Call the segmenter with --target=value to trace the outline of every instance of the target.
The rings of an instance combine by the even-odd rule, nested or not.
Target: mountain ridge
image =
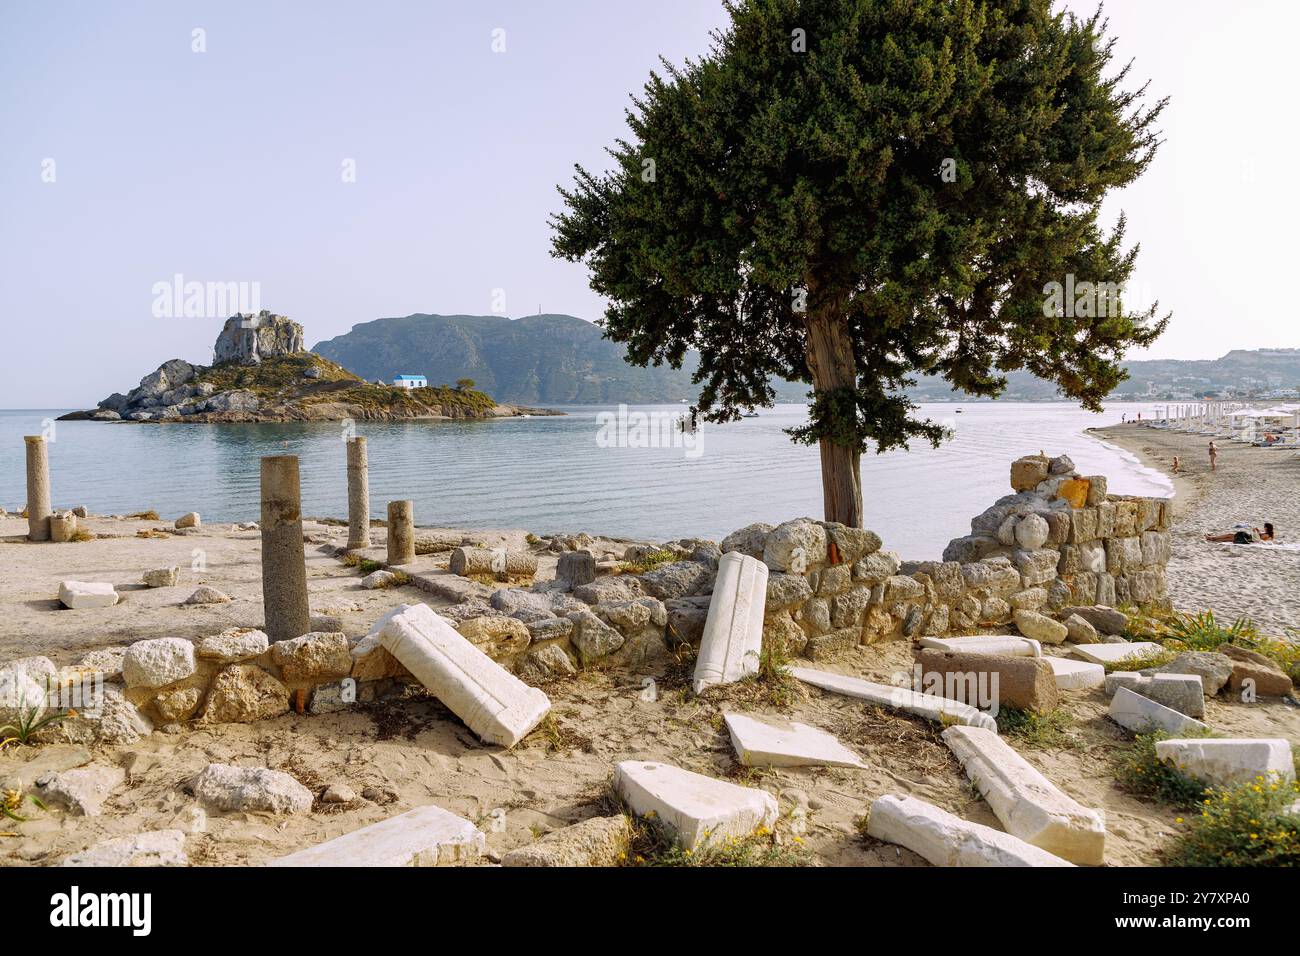
[[[512,319],[501,315],[450,315],[415,313],[407,316],[378,318],[354,325],[350,331],[318,343],[311,350],[367,379],[389,381],[398,373],[426,374],[431,384],[469,378],[501,402],[556,404],[636,404],[694,402],[700,389],[690,378],[698,366],[698,355],[687,352],[681,370],[664,365],[644,369],[627,364],[623,345],[604,338],[602,328],[581,318],[561,313],[544,313]],[[1122,363],[1131,377],[1112,393],[1112,399],[1175,400],[1244,391],[1257,393],[1300,385],[1300,349],[1237,350],[1216,359],[1149,359]],[[1061,400],[1056,386],[1025,371],[1009,372],[1005,400],[1040,401]],[[936,377],[922,376],[908,394],[916,401],[975,401]],[[782,380],[774,383],[779,402],[805,402],[810,385]]]

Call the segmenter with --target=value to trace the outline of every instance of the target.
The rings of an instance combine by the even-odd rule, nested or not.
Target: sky
[[[597,320],[603,307],[582,266],[551,258],[548,218],[561,205],[555,186],[570,183],[574,163],[603,170],[606,146],[625,133],[624,111],[662,55],[673,62],[703,53],[725,14],[714,0],[482,0],[454,2],[80,2],[0,0],[0,286],[5,292],[0,408],[90,407],[113,391],[126,391],[168,357],[208,362],[221,319],[165,313],[174,281],[256,285],[260,306],[303,323],[309,346],[371,319],[417,312],[525,315],[545,310]],[[1143,179],[1107,200],[1106,215],[1129,214],[1131,240],[1141,242],[1137,289],[1175,312],[1174,324],[1154,348],[1130,357],[1210,358],[1234,348],[1300,346],[1294,309],[1279,280],[1291,273],[1298,205],[1289,166],[1299,144],[1291,97],[1300,5],[1287,0],[1122,0],[1107,8],[1121,59],[1135,58],[1134,78],[1151,78],[1153,95],[1173,98],[1162,123],[1167,142]],[[1094,5],[1070,0],[1068,8],[1088,13]]]

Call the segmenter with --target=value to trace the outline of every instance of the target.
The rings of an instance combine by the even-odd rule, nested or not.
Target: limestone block
[[[1101,642],[1101,638],[1095,627],[1084,618],[1075,614],[1069,616],[1064,623],[1067,629],[1067,637],[1070,642],[1077,645],[1082,644],[1095,644]]]
[[[59,865],[65,867],[88,867],[103,868],[161,866],[188,866],[188,858],[184,849],[185,832],[175,829],[169,829],[119,837],[100,842],[87,849],[65,858]]]
[[[1231,661],[1232,671],[1228,686],[1234,691],[1241,691],[1248,680],[1253,682],[1254,691],[1258,695],[1275,696],[1290,694],[1292,689],[1292,681],[1289,675],[1280,668],[1269,658],[1249,649],[1230,644],[1223,644],[1218,650]]]
[[[842,744],[831,734],[806,724],[771,717],[729,713],[724,718],[740,763],[745,766],[795,766],[818,765],[862,768],[866,766],[860,757]]]
[[[1087,505],[1091,489],[1091,484],[1088,478],[1065,478],[1058,487],[1056,496],[1069,502],[1072,508],[1080,509]]]
[[[919,693],[908,688],[886,685],[825,671],[796,667],[790,669],[791,675],[804,682],[828,691],[842,694],[880,706],[901,710],[938,722],[950,722],[987,728],[996,733],[996,719],[972,707],[943,697]]]
[[[1059,690],[1089,689],[1103,686],[1106,675],[1104,666],[1100,664],[1059,657],[1044,658],[1052,669]]]
[[[1166,565],[1172,557],[1172,536],[1169,532],[1153,531],[1144,531],[1140,537],[1141,559],[1142,566],[1147,568]]]
[[[1201,676],[1192,674],[1159,673],[1149,676],[1133,672],[1117,672],[1107,676],[1104,686],[1106,693],[1112,695],[1123,687],[1191,717],[1200,717],[1204,715],[1204,690]]]
[[[1068,636],[1068,630],[1066,626],[1044,615],[1031,611],[1017,611],[1014,615],[1014,621],[1017,628],[1025,637],[1045,643],[1060,644],[1064,642]]]
[[[555,581],[568,589],[590,583],[596,579],[596,562],[595,557],[591,552],[584,550],[561,553],[558,561]]]
[[[1055,580],[1060,559],[1060,553],[1054,550],[1045,548],[1037,550],[1017,550],[1013,556],[1013,561],[1020,574],[1024,587],[1029,588],[1049,583]]]
[[[87,609],[111,607],[118,603],[119,597],[111,583],[91,582],[82,582],[67,580],[60,582],[58,600],[68,609]]]
[[[1009,833],[1041,849],[1079,865],[1099,865],[1103,863],[1105,831],[1102,815],[1097,811],[1085,808],[1060,790],[993,732],[974,727],[953,726],[944,731],[942,737],[962,765],[972,782]]]
[[[751,557],[730,551],[721,557],[694,675],[693,686],[696,693],[712,685],[730,683],[758,670],[762,644],[762,635],[768,572],[768,565]],[[768,546],[774,539],[769,535]]]
[[[1038,455],[1024,456],[1011,464],[1010,480],[1012,489],[1017,492],[1030,491],[1049,476],[1050,460],[1044,456]]]
[[[313,680],[324,681],[348,676],[352,668],[352,659],[348,640],[345,634],[338,632],[311,632],[289,640],[280,641],[271,645],[271,659],[280,669],[284,680],[292,682]]]
[[[157,688],[185,679],[194,673],[196,669],[194,646],[191,641],[181,638],[159,638],[136,642],[128,647],[123,659],[123,674],[127,688]]]
[[[1040,866],[1069,867],[1073,864],[1009,834],[984,825],[967,821],[919,799],[905,796],[885,795],[872,802],[867,832],[876,839],[900,845],[919,855],[933,865],[949,867],[1007,867]]]
[[[424,604],[399,606],[378,621],[372,631],[384,648],[485,742],[512,747],[536,727],[550,709],[549,698],[538,689],[530,687],[492,660]]]
[[[1113,697],[1108,714],[1112,720],[1131,731],[1141,734],[1161,730],[1174,734],[1186,733],[1192,730],[1209,730],[1204,723],[1121,686]]]
[[[1015,543],[1021,548],[1030,551],[1036,550],[1044,547],[1048,541],[1050,530],[1047,520],[1036,514],[1030,514],[1024,516],[1017,521],[1014,532]]]
[[[458,632],[490,657],[496,659],[512,656],[526,649],[531,641],[531,634],[526,624],[514,617],[482,616],[461,622],[457,627]],[[581,552],[567,552],[573,554]]]
[[[179,566],[168,567],[155,569],[144,572],[142,579],[143,583],[150,588],[171,587],[177,584],[181,570]]]
[[[631,828],[627,817],[621,814],[616,816],[597,817],[547,833],[535,843],[509,851],[502,859],[502,865],[508,867],[606,867],[618,865],[626,856],[631,837]]]
[[[271,867],[425,867],[472,861],[481,856],[485,847],[485,836],[473,823],[434,805],[420,807],[269,862]]]
[[[201,519],[199,513],[195,512],[189,512],[176,519],[174,525],[176,529],[199,528],[201,524]]]
[[[63,804],[73,815],[98,816],[104,804],[115,789],[123,785],[126,780],[125,771],[119,767],[97,764],[46,774],[36,782],[42,800]]]
[[[1211,786],[1225,788],[1255,782],[1257,778],[1289,783],[1295,779],[1295,769],[1290,741],[1281,738],[1233,739],[1174,738],[1156,742],[1156,754],[1158,759]]]
[[[77,516],[70,511],[59,511],[51,513],[48,520],[50,540],[57,543],[63,543],[71,541],[76,533],[78,522]]]
[[[662,763],[643,761],[623,761],[616,765],[613,786],[635,815],[642,816],[649,814],[675,836],[683,849],[694,850],[709,843],[748,836],[757,828],[774,824],[779,813],[776,799],[765,791],[736,785]]]
[[[196,653],[199,658],[221,664],[237,663],[258,657],[269,648],[269,640],[264,631],[248,628],[230,628],[218,634],[204,638],[197,646]]]
[[[201,723],[245,723],[287,713],[289,708],[289,693],[286,687],[272,675],[252,664],[232,664],[218,673],[211,685],[201,718]]]
[[[1087,500],[1087,505],[1091,507],[1095,507],[1106,500],[1108,492],[1108,480],[1106,476],[1087,476],[1086,479],[1090,484]]]
[[[1027,657],[1038,657],[1042,655],[1040,642],[1032,639],[1010,635],[975,635],[973,636],[943,638],[935,637],[922,637],[919,642],[919,647],[951,652]]]
[[[1078,615],[1091,624],[1102,634],[1121,635],[1126,632],[1128,625],[1128,618],[1124,613],[1108,606],[1089,606],[1064,607],[1061,612],[1062,616],[1067,618],[1072,615]]]
[[[827,536],[824,526],[810,519],[798,519],[782,523],[766,535],[762,562],[773,571],[790,571],[801,573],[808,568],[825,563],[827,559]]]
[[[1051,666],[1042,658],[944,652],[931,649],[920,649],[915,658],[921,672],[921,691],[936,694],[975,706],[1020,709],[1046,715],[1055,710],[1059,703],[1058,689]]]
[[[1069,543],[1077,545],[1096,540],[1100,537],[1098,533],[1099,512],[1097,508],[1088,507],[1071,511],[1071,527],[1067,539]]]
[[[312,793],[292,776],[284,772],[261,767],[242,767],[212,762],[190,782],[195,798],[211,809],[228,812],[304,813],[310,810],[314,800]]]

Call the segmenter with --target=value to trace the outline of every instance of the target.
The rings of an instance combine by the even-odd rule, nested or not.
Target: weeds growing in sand
[[[1196,615],[1178,614],[1165,628],[1166,638],[1178,641],[1191,651],[1212,651],[1227,643],[1238,643],[1256,641],[1260,636],[1258,628],[1249,617],[1240,617],[1231,625],[1226,628],[1216,621],[1213,611],[1208,610]]]
[[[382,570],[384,566],[382,562],[371,559],[362,558],[357,562],[356,566],[362,575],[368,575],[378,570]]]
[[[1074,717],[1060,708],[1045,716],[1031,711],[1005,708],[1000,708],[996,718],[1000,735],[1011,737],[1028,746],[1039,749],[1078,749],[1083,747],[1083,741],[1068,732]]]
[[[74,710],[45,712],[44,702],[27,707],[25,690],[20,696],[16,715],[11,722],[0,726],[0,751],[12,744],[27,745],[39,731],[76,714]]]
[[[78,527],[71,535],[70,540],[74,542],[82,542],[95,540],[97,536],[86,529]]]
[[[644,573],[666,563],[671,563],[677,560],[677,555],[671,551],[660,549],[645,554],[635,561],[625,561],[620,564],[619,568],[622,573],[631,574],[637,574]]]
[[[157,521],[161,520],[157,510],[148,510],[130,514],[126,516],[131,519]]]
[[[1120,661],[1108,662],[1103,665],[1106,673],[1119,672],[1130,672],[1164,665],[1176,656],[1173,650],[1161,650],[1146,654],[1126,657]]]
[[[693,850],[682,849],[671,831],[651,813],[641,817],[634,814],[614,795],[612,800],[629,819],[632,833],[624,865],[640,867],[802,867],[814,865],[813,858],[800,836],[790,833],[779,825],[773,829],[764,825],[746,837],[713,838]]]
[[[1115,777],[1121,788],[1141,798],[1181,808],[1194,806],[1210,793],[1203,783],[1182,772],[1177,768],[1158,759],[1156,752],[1156,743],[1176,736],[1163,731],[1157,731],[1149,734],[1138,735],[1130,747],[1118,753],[1116,757]],[[1212,732],[1192,730],[1179,734],[1179,738],[1214,736]]]
[[[25,795],[18,789],[6,789],[0,793],[0,814],[6,818],[18,822],[26,822],[28,818],[19,814],[24,803],[29,802],[44,812],[47,808],[35,795]]]
[[[1228,789],[1207,791],[1199,804],[1200,813],[1186,821],[1180,817],[1175,822],[1183,829],[1163,852],[1165,862],[1173,866],[1193,867],[1210,866],[1300,866],[1300,816],[1290,809],[1300,797],[1300,782],[1258,777],[1254,782]]]

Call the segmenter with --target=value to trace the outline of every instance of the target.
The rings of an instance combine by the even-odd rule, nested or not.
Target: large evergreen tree
[[[1137,249],[1123,247],[1124,221],[1107,231],[1097,221],[1106,191],[1130,183],[1146,169],[1159,143],[1155,122],[1165,103],[1144,104],[1145,89],[1125,90],[1129,67],[1110,71],[1113,47],[1099,13],[1085,20],[1053,10],[1051,0],[730,0],[730,26],[716,34],[708,56],[652,75],[628,116],[632,137],[612,148],[613,171],[595,176],[580,167],[554,223],[554,255],[589,264],[593,289],[610,300],[603,326],[637,364],[680,363],[688,348],[701,353],[699,407],[709,421],[734,420],[745,407],[771,404],[773,375],[812,383],[811,418],[793,437],[820,446],[826,519],[861,526],[860,454],[870,446],[882,452],[918,437],[938,444],[944,430],[919,417],[904,392],[916,373],[936,374],[970,395],[997,396],[1009,371],[1026,368],[1091,409],[1124,378],[1119,362],[1128,347],[1149,344],[1165,328],[1154,307],[1134,315],[1113,291],[1130,277]]]

